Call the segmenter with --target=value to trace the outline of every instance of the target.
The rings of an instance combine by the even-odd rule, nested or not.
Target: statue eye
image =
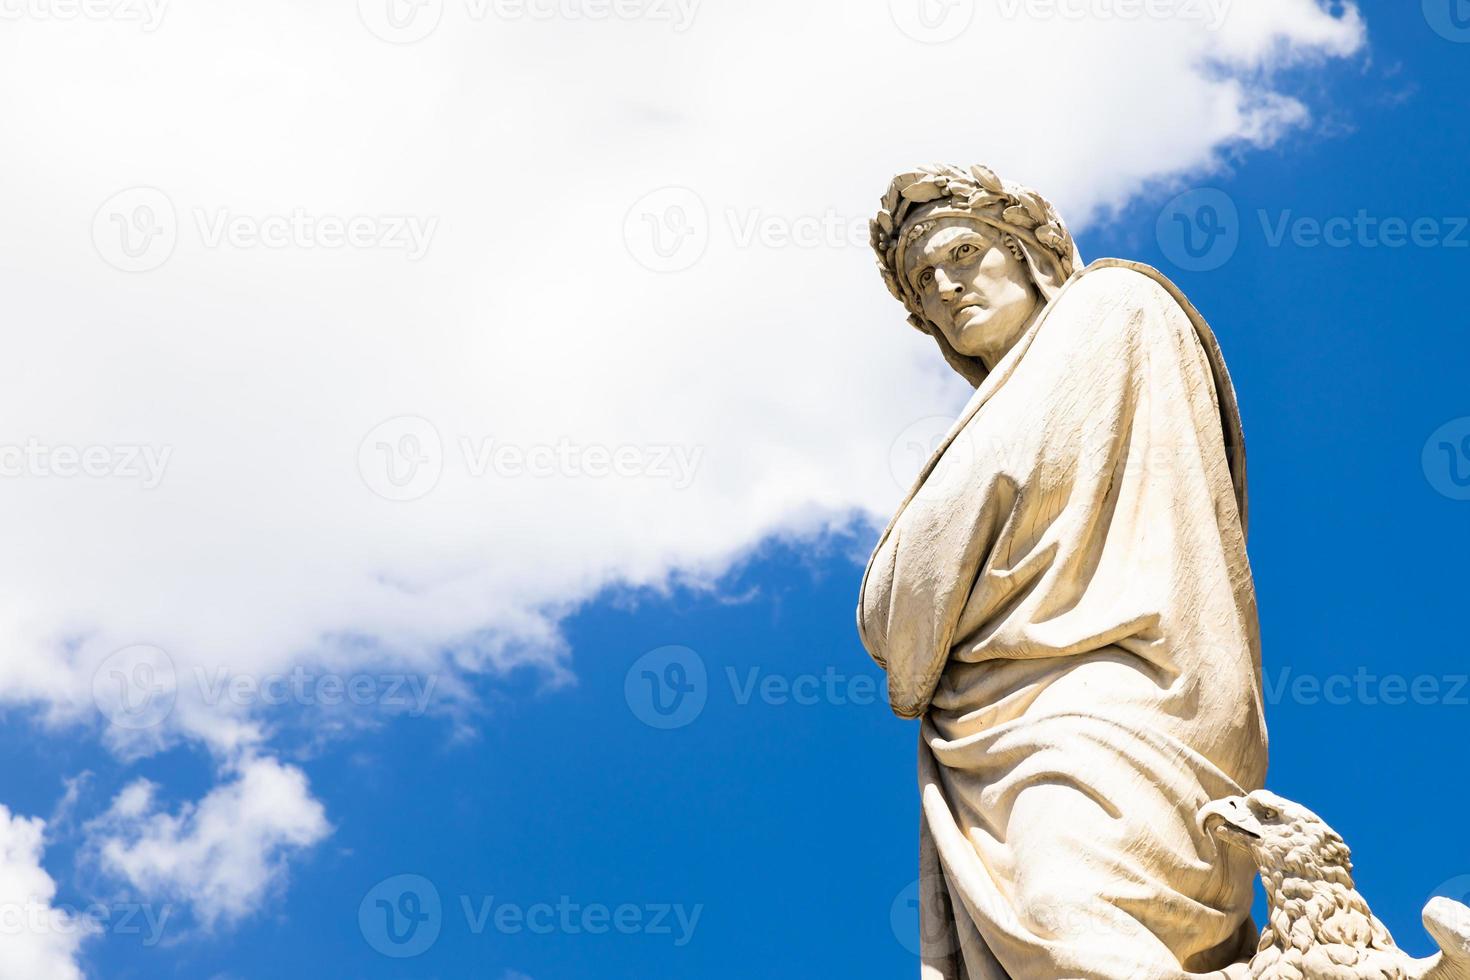
[[[934,273],[932,269],[927,269],[919,276],[919,283],[922,288],[926,288],[934,282]]]
[[[1271,821],[1276,820],[1279,816],[1278,812],[1270,808],[1263,807],[1260,812],[1260,818],[1264,820]]]
[[[956,248],[953,254],[956,259],[965,258],[979,250],[973,245],[969,244],[962,244]]]

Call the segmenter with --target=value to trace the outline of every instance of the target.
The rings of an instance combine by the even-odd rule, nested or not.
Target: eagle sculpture
[[[1418,960],[1403,952],[1354,886],[1349,849],[1339,835],[1307,808],[1264,790],[1209,803],[1198,815],[1203,828],[1224,844],[1246,850],[1256,861],[1269,903],[1269,918],[1247,974],[1256,980],[1470,980],[1470,908],[1447,898],[1433,898],[1422,913],[1425,927],[1441,948],[1440,955]]]

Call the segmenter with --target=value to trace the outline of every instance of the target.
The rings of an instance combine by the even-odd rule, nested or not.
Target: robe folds
[[[1196,813],[1208,801],[1262,786],[1268,745],[1261,695],[1258,623],[1245,543],[1244,453],[1233,389],[1210,329],[1171,283],[1146,265],[1103,259],[1068,281],[981,385],[879,542],[863,582],[857,620],[865,647],[887,672],[891,706],[901,716],[920,719],[922,976],[927,980],[1180,979],[1248,959],[1257,938],[1249,917],[1255,871],[1246,857],[1224,850],[1196,824]]]

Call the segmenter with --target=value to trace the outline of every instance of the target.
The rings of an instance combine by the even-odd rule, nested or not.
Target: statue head
[[[910,312],[909,323],[934,338],[952,367],[977,386],[1040,310],[1082,265],[1074,241],[1050,203],[1029,189],[1001,181],[991,170],[977,165],[967,170],[940,164],[896,176],[871,227],[871,238],[886,285]]]

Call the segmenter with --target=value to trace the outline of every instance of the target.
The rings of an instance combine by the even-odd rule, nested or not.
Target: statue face
[[[1026,265],[1002,244],[1001,233],[989,225],[959,216],[947,216],[930,223],[923,234],[906,250],[904,273],[916,295],[922,299],[924,316],[939,328],[951,346],[961,354],[982,359],[989,369],[1012,347],[1038,307],[1040,298]]]

